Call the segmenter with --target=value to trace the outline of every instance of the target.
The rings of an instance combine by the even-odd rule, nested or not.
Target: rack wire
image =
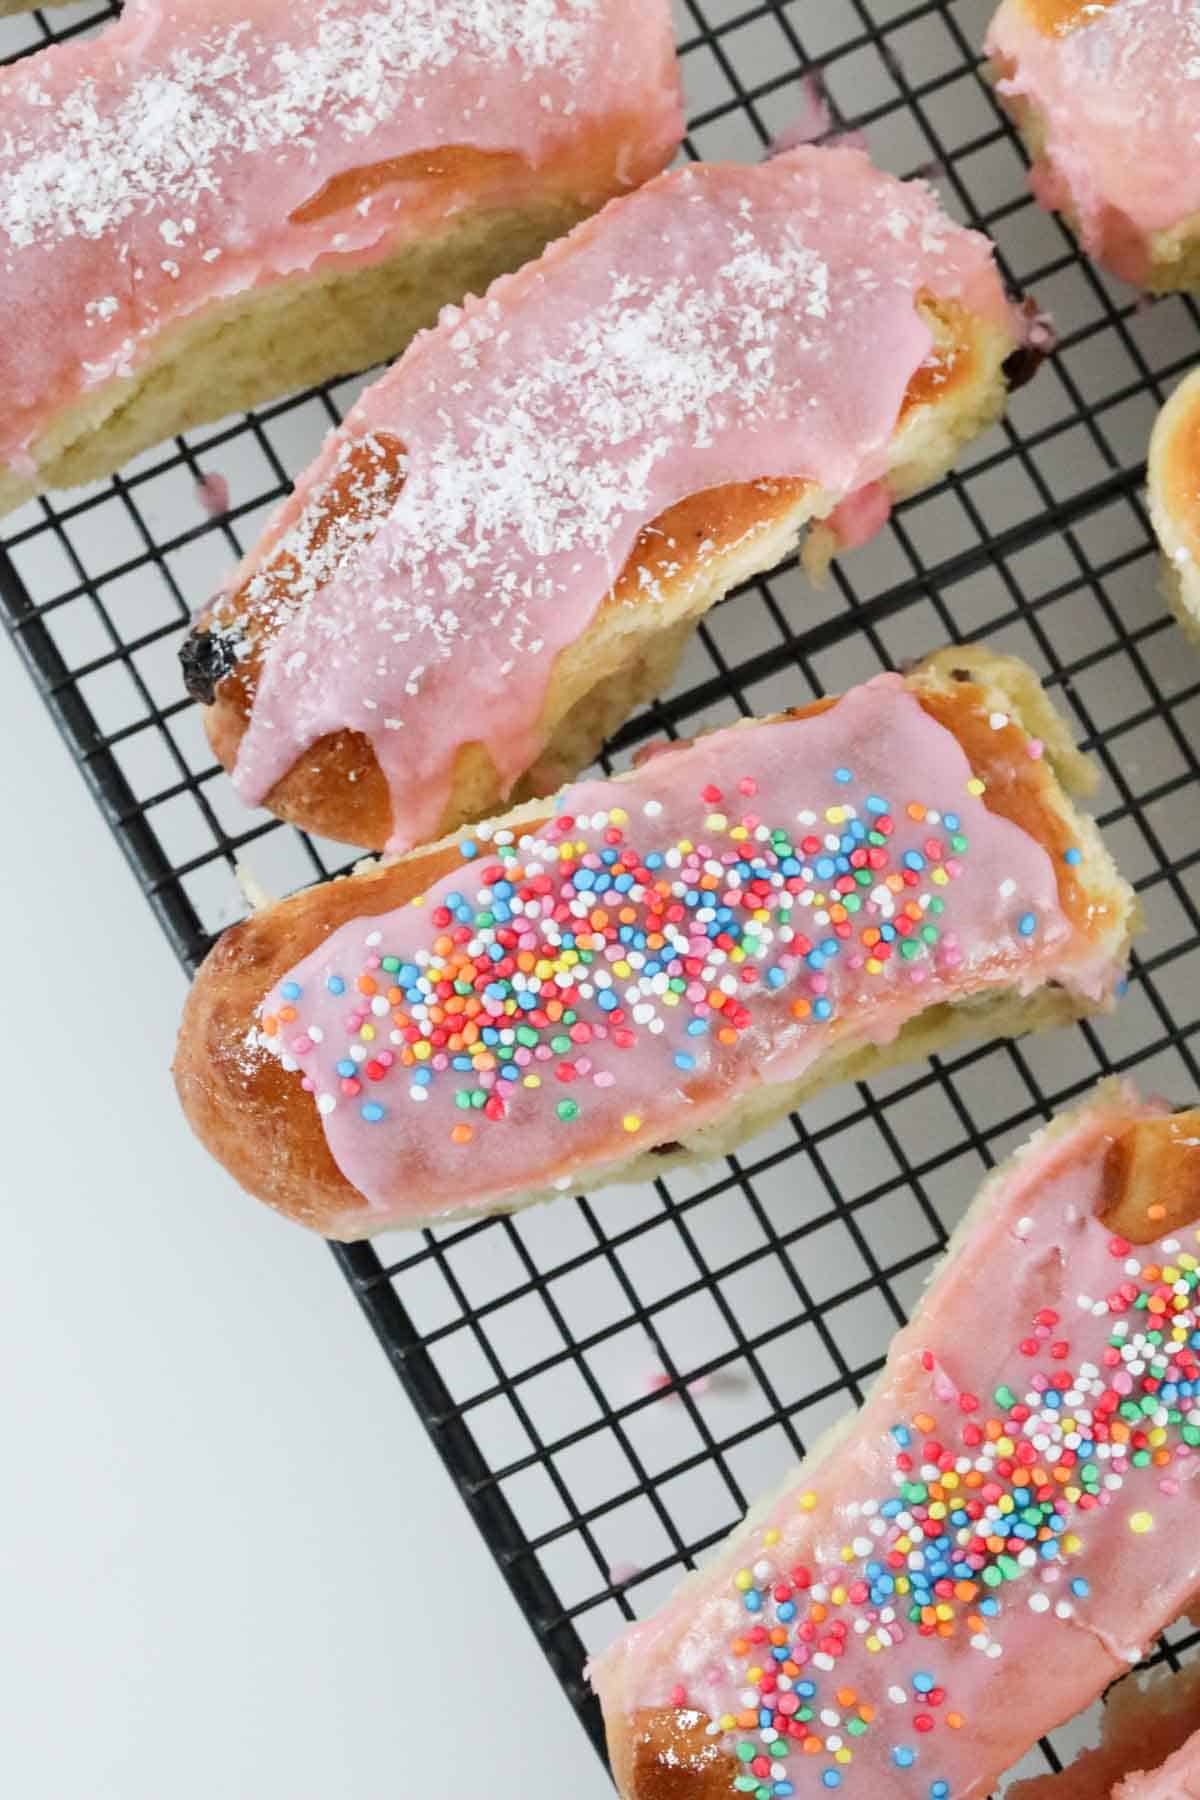
[[[674,0],[689,106],[688,155],[753,159],[797,117],[815,75],[843,125],[862,131],[881,165],[934,179],[953,213],[992,235],[1007,279],[1057,318],[1059,350],[948,482],[902,506],[878,541],[839,564],[827,591],[811,590],[793,561],[711,613],[670,692],[629,722],[608,747],[603,767],[621,767],[640,744],[833,692],[946,641],[980,638],[1030,659],[1071,716],[1102,770],[1101,822],[1148,915],[1119,1014],[1043,1039],[980,1047],[826,1096],[718,1164],[523,1215],[333,1252],[591,1739],[602,1749],[601,1720],[582,1676],[586,1656],[663,1599],[680,1576],[864,1389],[987,1167],[1104,1073],[1131,1071],[1144,1089],[1183,1099],[1200,1093],[1200,666],[1166,616],[1141,492],[1146,442],[1157,404],[1200,351],[1200,316],[1187,297],[1146,305],[1083,261],[1063,227],[1029,202],[1023,155],[978,66],[990,0]],[[265,887],[284,893],[344,866],[348,851],[244,810],[216,766],[177,677],[176,650],[189,621],[364,384],[359,378],[289,399],[150,451],[110,482],[33,503],[7,520],[0,536],[0,598],[12,637],[161,926],[187,969],[243,907],[234,865],[247,861]],[[0,23],[0,62],[98,28],[115,9],[81,3]],[[197,502],[197,482],[215,471],[230,485],[229,510],[211,519]],[[1200,1644],[1183,1626],[1156,1653],[1176,1663]],[[1022,1768],[1045,1768],[1078,1739],[1073,1726]]]

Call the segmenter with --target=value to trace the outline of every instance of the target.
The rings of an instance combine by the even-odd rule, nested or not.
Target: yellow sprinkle
[[[748,838],[750,834],[747,828],[743,826],[739,826],[732,829],[729,833],[730,838],[738,841],[742,841]]]
[[[844,808],[835,805],[826,809],[825,816],[826,821],[832,824],[840,824],[845,821],[846,815]]]
[[[620,979],[627,979],[632,973],[631,967],[625,960],[613,964],[613,971]]]
[[[817,1500],[817,1494],[813,1491],[809,1490],[802,1494],[799,1501],[799,1506],[802,1511],[811,1511],[816,1508]]]
[[[906,1555],[912,1548],[912,1540],[906,1535],[899,1540],[897,1544],[897,1548],[900,1553]]]
[[[1015,1510],[1015,1504],[1011,1496],[1007,1494],[1002,1494],[998,1502],[998,1507],[1001,1513],[1010,1513]]]
[[[1153,1448],[1158,1448],[1167,1441],[1167,1431],[1160,1427],[1152,1430],[1148,1435],[1148,1439],[1149,1445]]]
[[[535,1089],[541,1087],[541,1079],[539,1076],[530,1074],[522,1078],[522,1085],[528,1089]]]
[[[706,817],[704,823],[706,830],[723,831],[728,823],[727,817],[721,813],[713,813]]]
[[[764,1545],[771,1548],[781,1540],[781,1532],[775,1528],[769,1528],[764,1535]]]
[[[953,1608],[947,1603],[940,1603],[936,1609],[936,1615],[939,1620],[944,1621],[948,1621],[952,1619],[954,1615]]]
[[[1082,1548],[1082,1540],[1077,1534],[1066,1534],[1062,1541],[1063,1549],[1066,1554],[1077,1554]],[[1075,1493],[1078,1497],[1078,1489]]]
[[[950,878],[945,868],[940,866],[936,866],[930,872],[930,878],[933,883],[940,886],[948,884]]]
[[[752,1683],[756,1683],[761,1679],[763,1672],[760,1666],[755,1665],[746,1671],[747,1680]]]
[[[947,1513],[947,1508],[944,1502],[932,1502],[929,1507],[929,1513],[930,1517],[937,1520],[941,1520],[945,1518]]]
[[[681,853],[688,854],[694,849],[694,845],[690,839],[680,839],[676,847]]]
[[[721,1715],[720,1724],[723,1731],[730,1731],[734,1729],[736,1725],[736,1721],[734,1716],[730,1714]]]
[[[852,1759],[852,1753],[844,1747],[835,1752],[835,1760],[841,1764],[848,1764]]]
[[[423,896],[418,896],[413,898],[410,904],[415,907],[419,907],[425,905],[425,900]]]
[[[949,1471],[940,1475],[940,1480],[943,1487],[951,1491],[957,1488],[959,1484],[959,1477],[957,1473],[953,1471]]]
[[[1195,1269],[1197,1265],[1197,1259],[1189,1253],[1180,1254],[1179,1261],[1180,1267],[1185,1271],[1189,1272]]]
[[[753,1586],[753,1577],[750,1571],[743,1569],[737,1573],[734,1579],[734,1585],[741,1592],[748,1592]]]
[[[432,1054],[432,1048],[429,1042],[425,1040],[420,1040],[413,1047],[414,1060],[421,1061],[429,1060]]]
[[[1015,1445],[1010,1437],[1006,1436],[999,1439],[996,1446],[997,1453],[1003,1456],[1010,1456],[1015,1454]]]
[[[884,965],[877,958],[868,958],[865,965],[867,972],[872,975],[877,975],[882,972]]]
[[[982,780],[977,777],[973,777],[966,783],[966,791],[970,794],[975,797],[981,796],[986,790],[986,785]]]
[[[897,1593],[904,1594],[909,1593],[911,1586],[910,1580],[907,1576],[899,1575],[896,1580]]]
[[[1167,1283],[1173,1284],[1180,1279],[1180,1273],[1179,1269],[1173,1266],[1165,1266],[1162,1271],[1162,1280]]]
[[[623,808],[618,807],[612,809],[609,814],[610,820],[613,824],[622,825],[627,822],[629,815]]]
[[[768,923],[770,919],[770,912],[766,909],[758,909],[753,913],[753,918],[756,923]]]
[[[1130,1531],[1138,1535],[1146,1534],[1153,1530],[1153,1516],[1148,1512],[1143,1511],[1132,1514],[1129,1520]]]
[[[360,1037],[365,1041],[369,1042],[374,1040],[376,1036],[376,1031],[374,1026],[370,1024],[364,1024],[361,1028],[360,1033]]]
[[[835,1605],[840,1606],[845,1604],[847,1597],[847,1591],[843,1586],[839,1585],[832,1590],[831,1599]]]
[[[729,953],[730,962],[737,963],[745,962],[746,957],[746,951],[740,947],[734,947]]]
[[[877,1636],[871,1635],[866,1638],[866,1646],[869,1652],[876,1653],[881,1649],[881,1642]]]
[[[641,1129],[642,1121],[639,1115],[633,1114],[626,1114],[622,1121],[624,1130],[629,1133],[635,1133]]]
[[[668,1006],[677,1006],[680,1001],[680,995],[675,992],[669,992],[658,997],[660,1004]]]

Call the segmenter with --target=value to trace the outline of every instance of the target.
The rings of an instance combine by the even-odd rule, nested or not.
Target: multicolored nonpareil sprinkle
[[[945,1654],[950,1644],[992,1664],[1009,1654],[1013,1621],[1023,1613],[1055,1626],[1086,1619],[1094,1582],[1112,1585],[1112,1566],[1090,1554],[1096,1518],[1122,1517],[1130,1557],[1153,1538],[1163,1508],[1176,1503],[1200,1453],[1200,1233],[1190,1231],[1188,1249],[1176,1238],[1138,1254],[1120,1237],[1107,1240],[1112,1277],[1102,1293],[1077,1293],[1073,1318],[1044,1306],[1029,1316],[1027,1335],[1006,1347],[1002,1363],[1009,1378],[984,1395],[958,1390],[930,1352],[921,1358],[937,1410],[913,1412],[890,1427],[890,1483],[858,1504],[855,1530],[831,1563],[794,1562],[777,1553],[783,1534],[774,1526],[762,1535],[762,1557],[732,1580],[745,1623],[728,1645],[728,1670],[737,1687],[728,1711],[709,1724],[739,1764],[733,1790],[767,1800],[834,1789],[871,1794],[856,1778],[855,1762],[866,1739],[881,1739],[892,1771],[911,1774],[911,1785],[894,1790],[927,1800],[945,1800],[954,1791],[940,1749],[948,1734],[969,1731],[986,1687],[963,1695],[963,1659]],[[819,1488],[792,1502],[801,1514],[819,1511]],[[689,1704],[686,1684],[679,1683],[677,1705]]]
[[[746,775],[728,789],[707,785],[694,795],[695,836],[665,836],[655,827],[663,806],[650,800],[632,814],[619,804],[585,817],[561,814],[532,841],[466,839],[461,848],[472,879],[444,889],[427,909],[420,949],[399,949],[382,929],[368,934],[360,960],[326,976],[327,991],[346,1001],[334,1086],[318,1093],[323,1111],[353,1103],[366,1121],[383,1124],[391,1109],[423,1105],[435,1088],[452,1087],[457,1111],[454,1139],[468,1145],[477,1131],[505,1125],[521,1092],[541,1091],[541,1109],[567,1130],[585,1113],[593,1093],[620,1081],[621,1053],[657,1039],[664,1076],[684,1085],[714,1047],[731,1048],[768,1011],[817,1028],[836,1019],[844,977],[916,987],[958,968],[963,953],[953,923],[953,890],[971,850],[959,813],[858,788],[852,769],[833,770],[837,801],[782,824],[757,810],[757,781]],[[301,1069],[315,1046],[295,981],[282,984],[262,1020],[262,1034]],[[1015,892],[1008,910],[1016,939],[1034,939],[1040,921]],[[619,1122],[631,1137],[643,1130],[643,1114],[632,1105]]]

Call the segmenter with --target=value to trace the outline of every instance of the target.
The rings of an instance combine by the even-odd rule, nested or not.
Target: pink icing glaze
[[[1178,1328],[1200,1341],[1197,1290],[1187,1284],[1200,1242],[1196,1229],[1132,1252],[1102,1226],[1104,1157],[1119,1128],[1158,1111],[1127,1094],[1099,1099],[1063,1133],[1033,1145],[995,1181],[977,1221],[892,1346],[885,1371],[849,1433],[736,1535],[714,1564],[651,1619],[629,1630],[593,1667],[592,1678],[610,1720],[671,1704],[729,1755],[738,1741],[762,1752],[759,1729],[721,1732],[718,1720],[742,1712],[748,1662],[772,1666],[771,1643],[732,1650],[748,1630],[782,1628],[796,1671],[775,1685],[776,1718],[795,1719],[797,1701],[812,1709],[805,1730],[821,1739],[815,1755],[791,1745],[782,1769],[796,1796],[826,1796],[825,1771],[839,1772],[844,1800],[981,1800],[1039,1736],[1090,1703],[1180,1611],[1200,1581],[1200,1456],[1181,1440],[1181,1418],[1200,1418],[1195,1399],[1181,1399],[1174,1424],[1157,1398],[1171,1469],[1137,1466],[1106,1425],[1156,1357],[1142,1334],[1154,1317],[1130,1302],[1162,1290],[1155,1266],[1173,1266],[1184,1282]],[[936,1582],[950,1635],[926,1635],[907,1618],[909,1601],[879,1585],[900,1578]],[[875,1709],[865,1733],[847,1731],[861,1703]],[[1158,1786],[1131,1788],[1139,1800],[1191,1791]],[[819,1630],[803,1633],[814,1601],[827,1609]],[[1161,1367],[1179,1369],[1189,1353],[1176,1345]],[[829,1738],[852,1751],[840,1766]]]
[[[308,569],[294,587],[287,620],[269,646],[234,776],[243,797],[258,804],[304,751],[324,735],[348,727],[369,737],[392,792],[395,851],[437,833],[458,748],[478,739],[509,784],[542,749],[538,723],[555,656],[590,624],[645,525],[698,490],[765,477],[810,477],[837,500],[880,478],[907,386],[932,346],[914,302],[927,289],[1015,330],[985,239],[951,224],[927,187],[881,175],[859,151],[805,148],[754,168],[704,164],[651,182],[418,340],[395,368],[367,392],[282,509],[233,588],[284,545],[303,563],[301,518],[319,499],[355,441],[385,433],[408,448],[407,482],[378,530],[348,550],[334,571]]]
[[[545,182],[585,129],[595,135],[611,114],[639,121],[622,136],[614,129],[610,164],[596,171],[596,198],[662,167],[678,141],[681,125],[669,6],[662,0],[345,0],[299,5],[290,0],[127,0],[122,17],[93,40],[55,47],[0,72],[0,308],[9,324],[0,341],[0,461],[17,469],[57,407],[144,360],[166,328],[225,298],[300,272],[376,262],[448,218],[473,197],[470,181],[409,179],[308,223],[294,218],[336,178],[368,165],[442,146],[521,154]],[[523,203],[531,179],[512,173],[495,177],[495,206]]]
[[[731,1093],[794,1080],[837,1040],[888,1043],[907,1019],[946,1000],[997,988],[1030,991],[1048,979],[1094,994],[1106,990],[1115,974],[1102,949],[1075,932],[1061,910],[1051,859],[1037,842],[969,793],[970,767],[956,739],[920,707],[898,676],[883,676],[842,698],[825,713],[794,721],[720,731],[658,758],[619,782],[586,782],[565,791],[553,825],[517,846],[482,847],[484,853],[432,887],[421,904],[342,925],[263,1001],[266,1021],[293,1009],[285,1029],[261,1037],[302,1073],[324,1110],[325,1135],[340,1170],[364,1197],[374,1228],[440,1212],[450,1215],[551,1186],[566,1187],[631,1152],[693,1132],[727,1104]],[[487,992],[493,1018],[483,1022],[507,1033],[482,1076],[439,1063],[435,1021],[419,984],[451,979],[432,952],[448,930],[460,929]],[[496,917],[496,847],[526,872],[512,877],[523,912]],[[655,945],[646,921],[646,893],[675,908]],[[628,907],[644,947],[603,937]],[[536,1010],[563,993],[570,1016],[557,1027]],[[708,882],[732,920],[719,941]],[[473,1091],[505,1115],[495,1120],[463,1103]],[[409,1047],[423,1032],[433,1053],[415,1069]],[[522,1021],[543,1019],[523,1045],[513,1032]],[[362,999],[355,990],[364,969],[379,993]],[[783,832],[796,854],[772,851],[771,832]],[[633,874],[600,858],[630,851]],[[761,913],[744,911],[746,894],[763,895]],[[495,958],[527,955],[526,973]],[[933,810],[915,820],[906,810],[913,803]],[[884,934],[882,954],[862,932]],[[381,1049],[395,1061],[373,1073]],[[754,917],[749,943],[737,920]],[[379,1106],[382,1117],[366,1119],[361,1108]],[[451,1135],[469,1122],[469,1142]]]
[[[1070,30],[1046,32],[1031,18],[1025,0],[1006,0],[994,21],[987,42],[987,53],[1007,71],[998,88],[1002,96],[1030,101],[1045,124],[1047,142],[1035,176],[1035,196],[1050,209],[1070,203],[1079,218],[1086,248],[1127,279],[1140,283],[1149,273],[1145,234],[1172,229],[1200,212],[1200,4],[1195,0],[1116,0]]]
[[[1113,1791],[1113,1800],[1200,1800],[1200,1732],[1197,1732],[1156,1770],[1148,1773],[1136,1772],[1121,1781]]]

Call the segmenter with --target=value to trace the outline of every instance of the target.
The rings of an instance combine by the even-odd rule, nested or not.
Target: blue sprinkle
[[[822,998],[813,1003],[813,1016],[819,1020],[824,1021],[831,1017],[833,1012],[832,1002]]]
[[[931,1784],[929,1791],[930,1800],[948,1800],[950,1789],[949,1784],[943,1780],[937,1780]]]
[[[601,1010],[608,1012],[616,1010],[619,1005],[619,999],[609,990],[602,990],[597,997],[597,1003]]]
[[[837,957],[840,947],[837,938],[828,938],[822,941],[820,948],[823,955],[827,958]]]
[[[804,1680],[796,1684],[795,1691],[804,1699],[810,1699],[815,1697],[817,1691],[814,1683],[808,1680]]]
[[[364,1120],[370,1123],[380,1122],[384,1117],[384,1108],[379,1104],[372,1102],[367,1102],[361,1108],[361,1115]]]
[[[1090,1592],[1090,1587],[1088,1581],[1080,1576],[1071,1581],[1071,1591],[1074,1596],[1078,1598],[1084,1598],[1088,1596]]]
[[[1025,913],[1018,921],[1017,927],[1019,934],[1026,938],[1033,935],[1037,927],[1037,919],[1034,913]]]
[[[795,1604],[789,1601],[781,1603],[777,1606],[776,1613],[777,1619],[783,1623],[788,1623],[795,1617],[796,1609]]]
[[[837,1771],[832,1769],[828,1769],[823,1773],[822,1778],[823,1785],[827,1788],[833,1789],[841,1786],[842,1780],[841,1774]]]
[[[432,1071],[426,1068],[422,1068],[415,1071],[412,1078],[414,1084],[423,1087],[427,1087],[432,1084],[433,1076]]]
[[[835,863],[828,857],[822,857],[814,864],[815,872],[822,880],[829,880],[836,872]]]
[[[877,815],[885,814],[889,809],[888,802],[879,796],[873,795],[867,797],[865,804],[868,812]]]
[[[327,980],[326,985],[327,991],[337,996],[344,994],[346,985],[343,979],[338,976],[330,976]]]
[[[339,1076],[345,1079],[349,1079],[355,1076],[356,1072],[356,1065],[351,1060],[343,1059],[336,1064],[336,1071]]]
[[[687,1029],[688,1035],[693,1036],[706,1035],[709,1028],[707,1022],[701,1019],[694,1019],[689,1022]]]
[[[283,998],[289,1001],[295,1001],[301,997],[302,989],[295,981],[287,981],[282,984],[280,991]]]
[[[465,859],[469,860],[475,858],[478,854],[478,846],[474,840],[468,839],[460,843],[460,853]]]
[[[835,780],[842,784],[848,784],[852,782],[853,778],[852,772],[848,769],[843,767],[835,770],[834,775]]]
[[[916,1752],[908,1746],[896,1746],[892,1752],[892,1760],[899,1768],[909,1768],[916,1762]]]
[[[794,1795],[796,1790],[790,1781],[780,1781],[775,1783],[773,1793],[777,1800],[781,1800]]]
[[[960,825],[960,817],[955,813],[947,813],[943,815],[943,821],[947,829],[952,832],[958,832]]]
[[[902,1448],[906,1448],[911,1442],[911,1434],[905,1425],[899,1424],[891,1427],[891,1434],[896,1443]]]
[[[767,970],[767,983],[772,989],[777,989],[783,986],[787,979],[785,971],[776,965]]]
[[[913,871],[921,871],[925,866],[925,858],[918,852],[910,849],[903,857],[904,866]]]
[[[986,1616],[991,1617],[997,1616],[1001,1610],[999,1600],[989,1597],[978,1603],[978,1610]]]
[[[1064,852],[1063,857],[1064,862],[1072,867],[1080,865],[1083,859],[1081,851],[1075,847],[1070,847]]]
[[[682,1070],[689,1070],[695,1067],[695,1058],[687,1052],[676,1052],[673,1059],[676,1067]]]
[[[453,911],[463,905],[464,897],[460,892],[454,891],[446,896],[443,903],[447,909]],[[497,884],[494,892],[499,893],[501,884]]]
[[[757,1590],[751,1589],[744,1595],[744,1605],[746,1610],[752,1613],[756,1613],[761,1610],[762,1602],[761,1594]]]

